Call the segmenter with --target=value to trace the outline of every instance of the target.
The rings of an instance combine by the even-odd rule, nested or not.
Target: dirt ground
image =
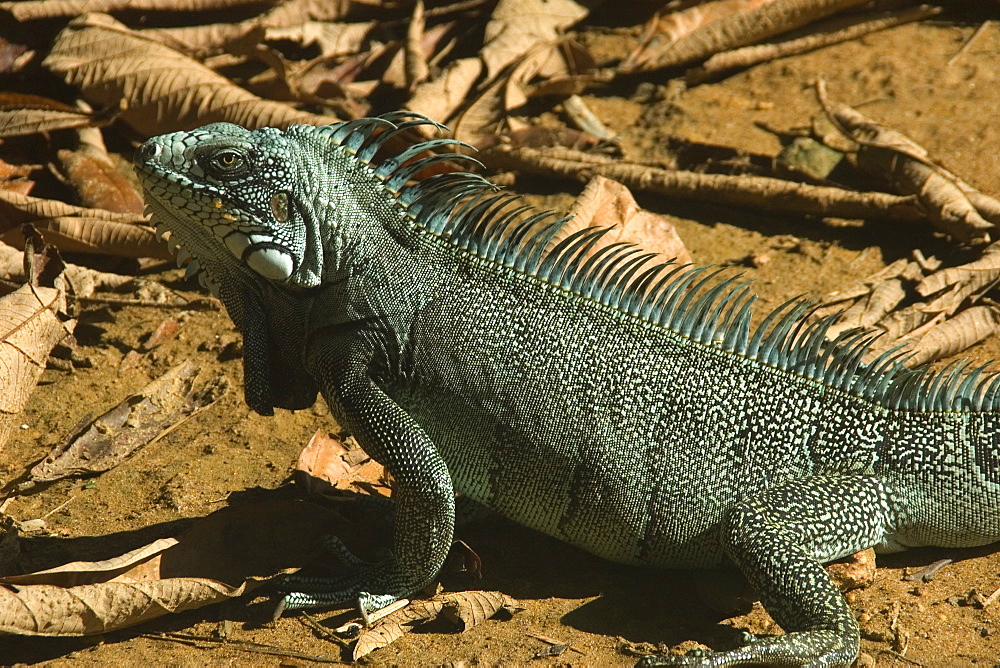
[[[852,42],[768,64],[688,90],[663,81],[624,81],[584,98],[598,115],[620,135],[625,154],[646,159],[662,156],[668,137],[733,147],[752,155],[774,156],[781,146],[775,131],[806,126],[819,109],[810,82],[824,77],[831,95],[908,134],[945,165],[988,194],[1000,195],[1000,26],[988,24],[969,49],[955,56],[988,15],[982,7],[942,21],[903,26]],[[729,574],[653,572],[613,565],[494,516],[459,533],[483,559],[483,581],[446,578],[446,588],[498,589],[518,599],[526,609],[507,620],[492,620],[461,634],[435,624],[369,656],[371,665],[490,664],[628,665],[636,660],[627,648],[731,647],[740,628],[761,634],[778,631],[757,603],[746,616],[717,612],[719,593],[736,590]],[[249,412],[237,388],[207,410],[86,487],[83,481],[64,482],[9,504],[5,511],[22,521],[45,516],[48,531],[23,537],[24,564],[33,571],[73,560],[106,558],[163,536],[178,535],[192,520],[215,511],[250,490],[256,499],[285,484],[300,450],[318,427],[335,428],[324,405],[267,419]],[[669,216],[698,263],[740,263],[751,254],[766,254],[767,262],[744,271],[756,279],[761,311],[799,293],[827,293],[918,249],[954,265],[970,257],[969,250],[908,223],[805,220],[639,195],[642,206]],[[1000,604],[982,609],[952,603],[973,589],[988,594],[1000,588],[1000,553],[983,550],[925,549],[879,558],[876,583],[848,596],[864,630],[862,665],[895,666],[1000,665]],[[239,339],[222,312],[194,311],[182,315],[178,336],[126,369],[120,363],[168,314],[154,309],[100,308],[83,315],[76,336],[94,366],[71,372],[47,370],[0,465],[0,478],[9,479],[66,437],[83,415],[115,404],[182,359],[224,372],[240,388],[241,364],[226,345]],[[180,630],[209,637],[225,625],[229,637],[338,658],[341,650],[290,616],[270,623],[266,604],[237,602],[153,620],[132,630],[81,639],[0,638],[0,662],[6,664],[87,665],[307,665],[312,661],[243,651],[226,646],[194,647],[141,635]],[[581,186],[521,178],[514,187],[544,206],[566,208]],[[619,55],[630,43],[592,23],[580,28],[580,38],[600,54]],[[903,581],[902,575],[943,558],[956,559],[926,585]],[[1000,359],[1000,337],[993,337],[967,353],[978,362]],[[178,269],[150,276],[196,296],[196,285],[184,282]],[[531,659],[548,646],[539,635],[574,646],[560,657]],[[325,625],[341,624],[347,613],[335,612],[315,615]]]

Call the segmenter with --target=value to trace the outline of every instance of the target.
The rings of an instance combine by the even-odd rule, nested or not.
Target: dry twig
[[[620,182],[635,190],[643,190],[671,197],[801,215],[812,215],[855,219],[878,218],[912,221],[924,219],[912,196],[897,196],[879,192],[857,192],[833,187],[817,186],[759,176],[708,174],[676,170],[667,170],[642,164],[628,163],[603,156],[566,149],[539,150],[526,147],[498,146],[484,153],[483,160],[493,168],[500,170],[516,170],[536,175],[585,181],[598,174]]]
[[[853,40],[865,35],[907,23],[924,19],[938,14],[943,10],[939,7],[923,5],[905,9],[892,15],[855,24],[845,28],[831,32],[810,34],[801,38],[770,44],[755,45],[715,54],[702,65],[687,71],[686,80],[689,85],[704,83],[730,70],[746,68],[754,65],[808,52],[831,45]]]

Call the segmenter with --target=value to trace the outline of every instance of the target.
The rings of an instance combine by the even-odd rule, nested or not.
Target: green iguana
[[[646,657],[645,665],[849,665],[859,652],[859,625],[821,564],[870,547],[889,552],[920,545],[977,546],[1000,540],[1000,377],[959,364],[935,374],[903,367],[904,351],[891,351],[863,365],[873,334],[847,331],[827,346],[828,319],[806,324],[807,301],[789,301],[752,329],[750,287],[735,278],[714,281],[714,272],[650,262],[640,249],[616,242],[591,253],[605,229],[586,228],[550,244],[566,218],[531,211],[475,174],[449,172],[417,178],[431,167],[466,156],[427,153],[458,142],[436,138],[384,158],[386,142],[427,119],[401,112],[324,127],[300,126],[252,131],[223,122],[150,139],[137,150],[136,161],[151,212],[178,255],[222,301],[244,337],[245,399],[257,413],[308,407],[321,391],[336,419],[396,480],[392,559],[336,580],[303,579],[283,601],[289,610],[357,601],[365,612],[422,588],[435,578],[452,543],[456,492],[516,521],[616,562],[676,568],[739,566],[786,635],[758,638],[735,650],[692,656]]]

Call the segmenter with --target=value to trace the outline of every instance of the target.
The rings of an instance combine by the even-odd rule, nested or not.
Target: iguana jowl
[[[614,243],[588,255],[603,231],[586,228],[550,245],[564,220],[527,210],[476,175],[447,173],[414,179],[432,165],[465,157],[425,153],[454,142],[436,139],[384,158],[386,141],[426,119],[398,113],[331,126],[250,131],[225,123],[152,138],[135,155],[149,207],[170,242],[221,299],[244,337],[245,400],[258,413],[309,406],[321,391],[336,418],[397,480],[393,560],[285,597],[289,609],[359,600],[367,611],[409,594],[434,579],[452,542],[456,490],[508,517],[616,562],[686,568],[737,564],[755,587],[769,613],[788,633],[708,656],[647,658],[660,665],[848,665],[859,651],[859,626],[821,564],[871,546],[886,552],[921,545],[974,546],[1000,540],[1000,376],[954,366],[938,374],[905,369],[899,350],[862,366],[871,335],[852,331],[825,346],[826,321],[804,325],[805,302],[790,302],[751,329],[752,295],[744,282],[714,280],[712,272],[645,262],[639,249]]]

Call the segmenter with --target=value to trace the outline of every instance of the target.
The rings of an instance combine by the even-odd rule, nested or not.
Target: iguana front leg
[[[288,593],[283,600],[284,609],[297,609],[335,605],[357,600],[363,615],[376,610],[429,584],[438,573],[451,546],[455,520],[455,498],[450,473],[435,446],[420,426],[373,381],[370,371],[371,349],[357,336],[324,334],[322,341],[312,346],[306,360],[338,422],[353,434],[366,453],[385,467],[395,480],[393,499],[395,503],[393,554],[391,559],[343,578],[293,578],[293,584],[309,591]]]
[[[851,609],[821,564],[883,542],[889,531],[891,513],[888,493],[881,481],[865,476],[819,476],[792,482],[736,504],[730,512],[723,528],[723,543],[727,553],[748,578],[769,614],[786,631],[786,635],[758,638],[741,648],[729,651],[703,653],[697,656],[646,657],[639,666],[809,666],[813,668],[831,668],[851,665],[859,651],[860,631]]]

